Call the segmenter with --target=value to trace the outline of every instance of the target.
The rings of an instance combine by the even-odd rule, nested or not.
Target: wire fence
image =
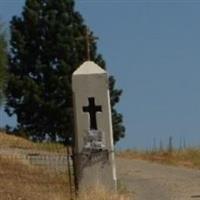
[[[75,190],[73,184],[73,171],[71,155],[71,151],[64,146],[59,144],[53,144],[49,143],[37,144],[32,143],[23,139],[19,139],[14,136],[6,136],[6,134],[0,134],[0,200],[34,200],[38,199],[45,200],[69,200],[74,198]]]

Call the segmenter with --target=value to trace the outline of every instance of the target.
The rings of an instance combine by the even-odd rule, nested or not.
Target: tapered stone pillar
[[[114,156],[113,134],[111,112],[108,75],[105,71],[93,62],[87,61],[80,66],[73,74],[72,79],[72,83],[74,99],[75,130],[75,163],[78,186],[80,190],[101,185],[108,189],[116,190],[116,172]]]

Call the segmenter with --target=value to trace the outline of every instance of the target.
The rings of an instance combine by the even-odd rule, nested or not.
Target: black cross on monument
[[[94,97],[90,97],[88,98],[89,104],[88,106],[84,106],[83,108],[83,112],[88,112],[90,116],[90,129],[93,130],[97,130],[97,123],[96,116],[96,112],[102,112],[102,106],[96,106],[95,103],[95,99]]]

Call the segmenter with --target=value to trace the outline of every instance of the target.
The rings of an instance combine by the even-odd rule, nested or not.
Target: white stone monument
[[[100,186],[98,185],[105,186],[106,189],[116,189],[116,172],[114,156],[113,134],[112,125],[111,111],[108,76],[106,72],[96,64],[90,61],[87,61],[80,66],[73,74],[72,79],[72,83],[74,99],[75,128],[75,164],[78,187],[79,190],[83,190],[91,187]]]

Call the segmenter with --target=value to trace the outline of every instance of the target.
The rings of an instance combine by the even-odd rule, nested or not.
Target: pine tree
[[[6,77],[6,67],[7,61],[6,44],[5,35],[3,29],[3,27],[0,22],[0,104],[1,104],[3,97],[3,93],[4,85]]]
[[[17,128],[18,132],[26,133],[28,137],[37,140],[43,140],[47,134],[53,142],[58,137],[68,143],[70,143],[73,133],[73,114],[72,101],[71,78],[72,72],[86,60],[86,48],[85,33],[87,28],[82,17],[79,12],[74,10],[74,0],[26,0],[26,2],[21,17],[13,17],[11,24],[11,51],[9,61],[9,79],[7,89],[7,99],[6,112],[11,116],[16,113],[18,125]],[[123,136],[125,131],[122,120],[122,115],[117,112],[114,107],[119,101],[122,91],[115,88],[115,81],[114,77],[110,77],[110,84],[112,111],[113,115],[114,137],[116,142]],[[93,33],[90,30],[92,39],[90,43],[91,55],[91,59],[105,69],[106,64],[101,55],[97,53],[97,48]]]

